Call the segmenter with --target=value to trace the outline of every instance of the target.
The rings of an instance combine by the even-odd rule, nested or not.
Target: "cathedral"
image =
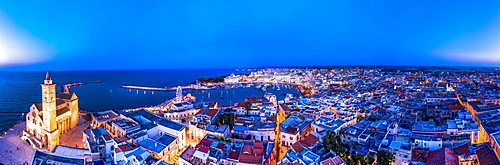
[[[52,151],[59,143],[59,137],[61,135],[77,125],[79,118],[78,97],[73,93],[60,93],[56,92],[56,84],[53,85],[49,70],[47,71],[45,81],[41,84],[42,92],[42,103],[38,104],[34,104],[30,107],[30,111],[26,116],[26,129],[23,133],[22,138],[36,148]]]

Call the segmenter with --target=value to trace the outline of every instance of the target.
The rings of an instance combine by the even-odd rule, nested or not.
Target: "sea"
[[[79,98],[79,106],[82,111],[97,111],[113,109],[126,109],[158,105],[176,96],[174,91],[152,91],[120,88],[124,85],[130,85],[152,87],[172,87],[188,85],[200,78],[204,78],[215,77],[232,73],[239,74],[248,74],[248,71],[239,71],[232,69],[172,69],[168,70],[114,70],[92,71],[51,71],[51,77],[56,86],[57,91],[62,92],[62,86],[69,83],[83,82],[102,81],[99,83],[93,83],[72,87],[71,92],[76,94]],[[6,131],[19,121],[24,120],[24,114],[28,113],[30,105],[41,103],[41,84],[45,78],[45,71],[39,71],[37,72],[0,72],[0,133]],[[262,96],[266,93],[272,93],[276,95],[278,100],[283,99],[286,93],[297,93],[297,90],[290,88],[280,88],[280,90],[276,90],[270,87],[265,91],[251,87],[246,88],[216,89],[200,91],[202,90],[183,90],[184,95],[190,93],[197,98],[196,102],[209,102],[216,101],[221,105],[232,105],[235,103],[243,101],[245,97],[249,97]]]

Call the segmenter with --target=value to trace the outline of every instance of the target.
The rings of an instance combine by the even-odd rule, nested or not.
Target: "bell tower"
[[[55,88],[56,84],[53,84],[50,75],[50,73],[47,69],[46,75],[46,79],[45,77],[44,83],[41,84],[42,90],[42,106],[43,122],[45,126],[43,129],[46,131],[46,139],[43,140],[47,143],[47,145],[48,149],[51,150],[58,144],[59,140],[56,121],[56,95]]]

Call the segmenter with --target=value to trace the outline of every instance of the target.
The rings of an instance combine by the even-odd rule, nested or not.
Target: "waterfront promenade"
[[[7,165],[19,165],[28,164],[31,160],[34,150],[27,142],[23,141],[20,137],[22,133],[26,126],[24,120],[5,132],[0,139],[0,163]]]

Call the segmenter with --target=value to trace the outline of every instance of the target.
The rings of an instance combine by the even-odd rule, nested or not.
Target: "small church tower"
[[[59,141],[59,134],[56,122],[56,118],[57,116],[56,112],[57,108],[56,101],[56,93],[55,88],[56,84],[53,84],[50,75],[50,73],[47,69],[46,75],[46,79],[45,77],[44,83],[41,84],[42,88],[42,108],[43,120],[45,128],[44,128],[47,133],[45,139],[46,137],[45,142],[47,142],[47,146],[50,150],[54,148],[57,144]]]

